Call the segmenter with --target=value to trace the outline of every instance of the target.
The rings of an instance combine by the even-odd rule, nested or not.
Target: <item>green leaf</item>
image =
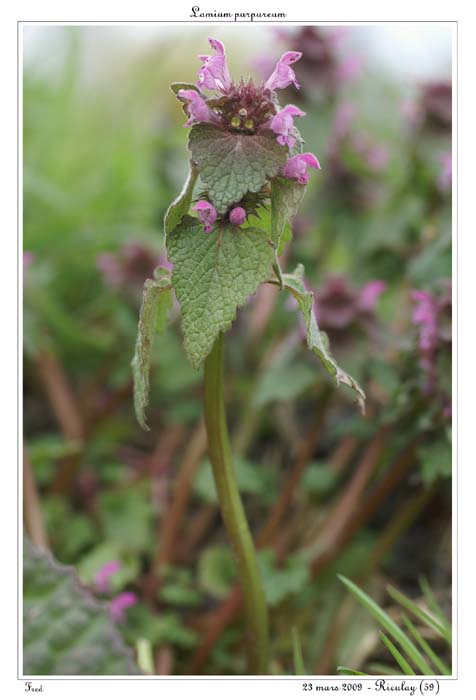
[[[341,369],[329,351],[327,337],[319,330],[314,311],[314,294],[306,289],[303,279],[304,268],[300,264],[293,274],[287,274],[283,275],[284,286],[296,299],[305,323],[308,347],[318,356],[327,372],[335,379],[337,385],[343,384],[351,388],[354,392],[362,413],[365,413],[365,393],[353,377]]]
[[[390,652],[395,660],[406,675],[415,675],[414,671],[406,660],[397,648],[391,641],[384,633],[380,633],[380,637],[382,641]]]
[[[422,479],[425,484],[430,484],[440,477],[442,478],[451,476],[452,470],[452,451],[450,443],[443,439],[439,439],[436,444],[421,446],[417,453],[419,461],[420,471]]]
[[[315,384],[315,371],[307,365],[297,363],[297,364],[284,368],[280,362],[275,365],[271,365],[261,376],[253,400],[254,405],[261,407],[273,401],[289,401],[294,399]]]
[[[269,498],[274,499],[276,488],[275,478],[272,472],[263,465],[259,466],[237,455],[234,459],[234,467],[235,475],[240,493],[258,495],[265,499]],[[194,491],[197,496],[207,503],[218,503],[218,498],[212,468],[209,460],[204,460],[200,466],[193,485]]]
[[[144,638],[139,638],[136,643],[137,659],[139,668],[146,674],[153,675],[155,671],[153,655],[153,649],[150,641]]]
[[[172,281],[182,312],[182,325],[185,349],[193,367],[198,369],[210,351],[219,332],[227,330],[236,316],[237,308],[245,303],[250,295],[254,294],[260,283],[266,280],[270,269],[273,253],[265,232],[259,229],[226,227],[220,230],[216,227],[210,234],[205,234],[198,219],[187,216],[170,234],[167,242],[169,259],[174,265]]]
[[[262,575],[263,585],[267,602],[270,607],[274,607],[282,602],[290,595],[300,593],[309,581],[309,567],[308,563],[304,557],[300,555],[289,556],[283,566],[277,566],[275,552],[265,549],[258,552],[258,561]]]
[[[339,579],[344,585],[383,627],[400,645],[404,650],[408,656],[424,675],[433,675],[433,671],[411,640],[398,626],[386,612],[360,588],[354,583],[342,575],[338,575]]]
[[[229,549],[222,545],[214,545],[207,547],[200,558],[198,568],[198,575],[199,585],[202,590],[210,594],[219,598],[225,597],[230,591],[236,580],[236,568]]]
[[[170,85],[170,88],[176,96],[180,90],[193,90],[199,94],[202,94],[198,87],[195,84],[186,82],[175,82]]]
[[[292,239],[292,231],[290,226],[291,220],[295,215],[304,196],[306,189],[306,185],[301,184],[296,181],[280,177],[278,177],[271,183],[271,239],[275,247],[275,256],[274,269],[280,283],[280,287],[283,288],[283,279],[278,257],[283,251],[284,243]]]
[[[198,170],[195,165],[191,162],[189,173],[183,187],[182,191],[175,200],[171,203],[166,212],[164,219],[165,242],[167,236],[180,222],[184,216],[188,213],[191,203],[193,195],[193,191],[198,177]]]
[[[131,487],[125,490],[119,491],[111,491],[103,493],[99,496],[98,511],[100,521],[107,539],[120,544],[130,552],[140,553],[149,551],[153,547],[152,508],[148,491],[139,486]]]
[[[146,605],[139,603],[131,608],[128,614],[128,624],[126,632],[136,644],[137,639],[143,638],[148,640],[153,646],[165,644],[170,644],[182,649],[189,649],[194,647],[197,643],[199,638],[197,632],[185,626],[177,613],[156,614]]]
[[[54,561],[50,554],[37,550],[25,537],[24,544],[24,571],[23,640],[24,644],[23,663],[23,674],[30,675],[139,675],[140,671],[134,662],[131,650],[126,647],[117,629],[111,620],[105,605],[101,604],[78,582],[71,568],[63,566]]]
[[[149,399],[149,380],[152,346],[154,333],[164,331],[169,311],[173,302],[170,278],[164,276],[157,280],[146,279],[144,286],[143,296],[139,320],[135,352],[131,365],[132,365],[134,384],[134,406],[137,419],[141,427],[145,430],[149,430],[146,421],[145,412]]]
[[[316,496],[327,496],[334,488],[338,481],[338,476],[331,466],[325,463],[317,462],[310,462],[307,467],[305,472],[301,480],[300,486],[304,492]]]
[[[207,189],[209,197],[219,213],[224,213],[231,204],[238,203],[247,192],[258,192],[268,180],[274,178],[285,164],[288,156],[288,148],[277,143],[276,136],[271,130],[264,130],[258,134],[250,135],[225,131],[212,124],[197,124],[190,130],[189,145],[193,161],[197,164],[201,178]]]
[[[111,593],[118,593],[123,590],[129,584],[136,580],[140,573],[140,560],[137,554],[126,552],[124,547],[121,543],[113,541],[104,541],[81,558],[76,566],[77,573],[81,582],[87,585],[94,585],[96,574],[101,567],[108,562],[115,560],[119,561],[121,565],[120,570],[112,575],[108,581],[110,587]]]

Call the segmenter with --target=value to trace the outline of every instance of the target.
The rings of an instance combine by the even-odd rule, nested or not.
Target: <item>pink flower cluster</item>
[[[450,281],[445,280],[443,284],[443,291],[438,295],[422,290],[414,290],[411,297],[415,303],[411,321],[418,327],[418,346],[420,357],[420,365],[425,375],[424,391],[427,395],[433,393],[436,387],[437,379],[437,360],[438,354],[443,347],[451,342],[451,285]]]
[[[185,125],[187,127],[197,123],[209,123],[220,124],[220,119],[217,113],[208,103],[206,98],[201,91],[205,89],[212,90],[225,97],[234,87],[227,64],[225,46],[217,39],[209,38],[209,43],[215,54],[198,56],[203,63],[198,73],[197,89],[183,89],[178,91],[178,97],[185,102],[189,118]],[[281,109],[264,123],[263,127],[272,130],[277,136],[277,140],[280,145],[291,148],[295,145],[294,118],[305,116],[305,112],[291,104]],[[263,94],[268,95],[278,89],[283,89],[292,84],[297,88],[299,87],[292,65],[302,57],[302,53],[297,51],[286,51],[278,61],[272,73],[262,88]],[[314,154],[306,153],[291,157],[283,170],[283,176],[296,180],[301,184],[306,184],[309,178],[307,168],[321,168]],[[205,226],[205,231],[209,232],[216,218],[213,206],[206,202],[199,202],[196,209]],[[229,219],[235,225],[241,225],[237,221],[243,215],[235,213]]]
[[[377,302],[387,285],[381,280],[371,280],[361,288],[356,290],[343,276],[335,275],[328,277],[323,286],[317,292],[315,298],[315,306],[316,316],[319,324],[324,330],[341,329],[346,328],[355,322],[367,319],[374,313]]]

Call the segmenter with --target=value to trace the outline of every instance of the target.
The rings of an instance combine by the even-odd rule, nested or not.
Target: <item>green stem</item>
[[[205,419],[207,431],[210,457],[222,515],[235,555],[243,594],[250,673],[258,675],[268,674],[268,617],[264,593],[255,550],[234,474],[226,420],[224,397],[224,336],[221,332],[205,362]]]

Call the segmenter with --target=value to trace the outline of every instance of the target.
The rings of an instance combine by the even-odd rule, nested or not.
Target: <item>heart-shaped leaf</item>
[[[224,213],[231,204],[238,203],[247,192],[258,192],[268,180],[276,176],[285,164],[288,156],[288,148],[277,143],[276,136],[270,129],[251,135],[226,131],[212,124],[197,124],[191,129],[189,143],[192,159],[197,165],[203,182],[207,189],[209,198],[219,213]]]
[[[167,244],[169,260],[174,264],[172,280],[176,295],[181,306],[185,348],[193,367],[198,368],[209,353],[218,334],[228,329],[236,315],[237,308],[245,303],[249,296],[254,294],[259,284],[267,279],[273,258],[273,249],[269,242],[266,232],[257,228],[215,227],[211,234],[204,233],[203,227],[196,218],[186,216],[182,221],[168,236]]]

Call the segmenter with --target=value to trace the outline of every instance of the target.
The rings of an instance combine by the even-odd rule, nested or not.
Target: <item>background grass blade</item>
[[[424,675],[433,675],[433,671],[412,641],[398,626],[382,608],[378,605],[361,589],[354,583],[342,575],[337,576],[350,592],[352,592],[361,603],[399,644],[404,650],[409,658]]]
[[[304,665],[303,657],[301,644],[298,631],[296,627],[292,627],[292,632],[293,658],[294,665],[295,675],[306,675],[306,671]]]
[[[392,586],[388,586],[387,591],[391,597],[419,619],[437,632],[451,645],[451,631],[446,629],[440,622],[420,608],[410,599],[402,593]]]
[[[426,640],[425,640],[406,615],[403,615],[403,619],[405,624],[416,641],[434,666],[444,675],[451,675],[451,671],[448,667],[438,656],[433,650]]]
[[[429,608],[434,614],[440,623],[451,633],[451,623],[446,616],[438,603],[426,577],[420,577],[418,580],[422,593]]]
[[[384,633],[380,633],[380,638],[387,648],[392,655],[395,660],[406,675],[415,675],[415,672],[397,648],[392,642]]]

